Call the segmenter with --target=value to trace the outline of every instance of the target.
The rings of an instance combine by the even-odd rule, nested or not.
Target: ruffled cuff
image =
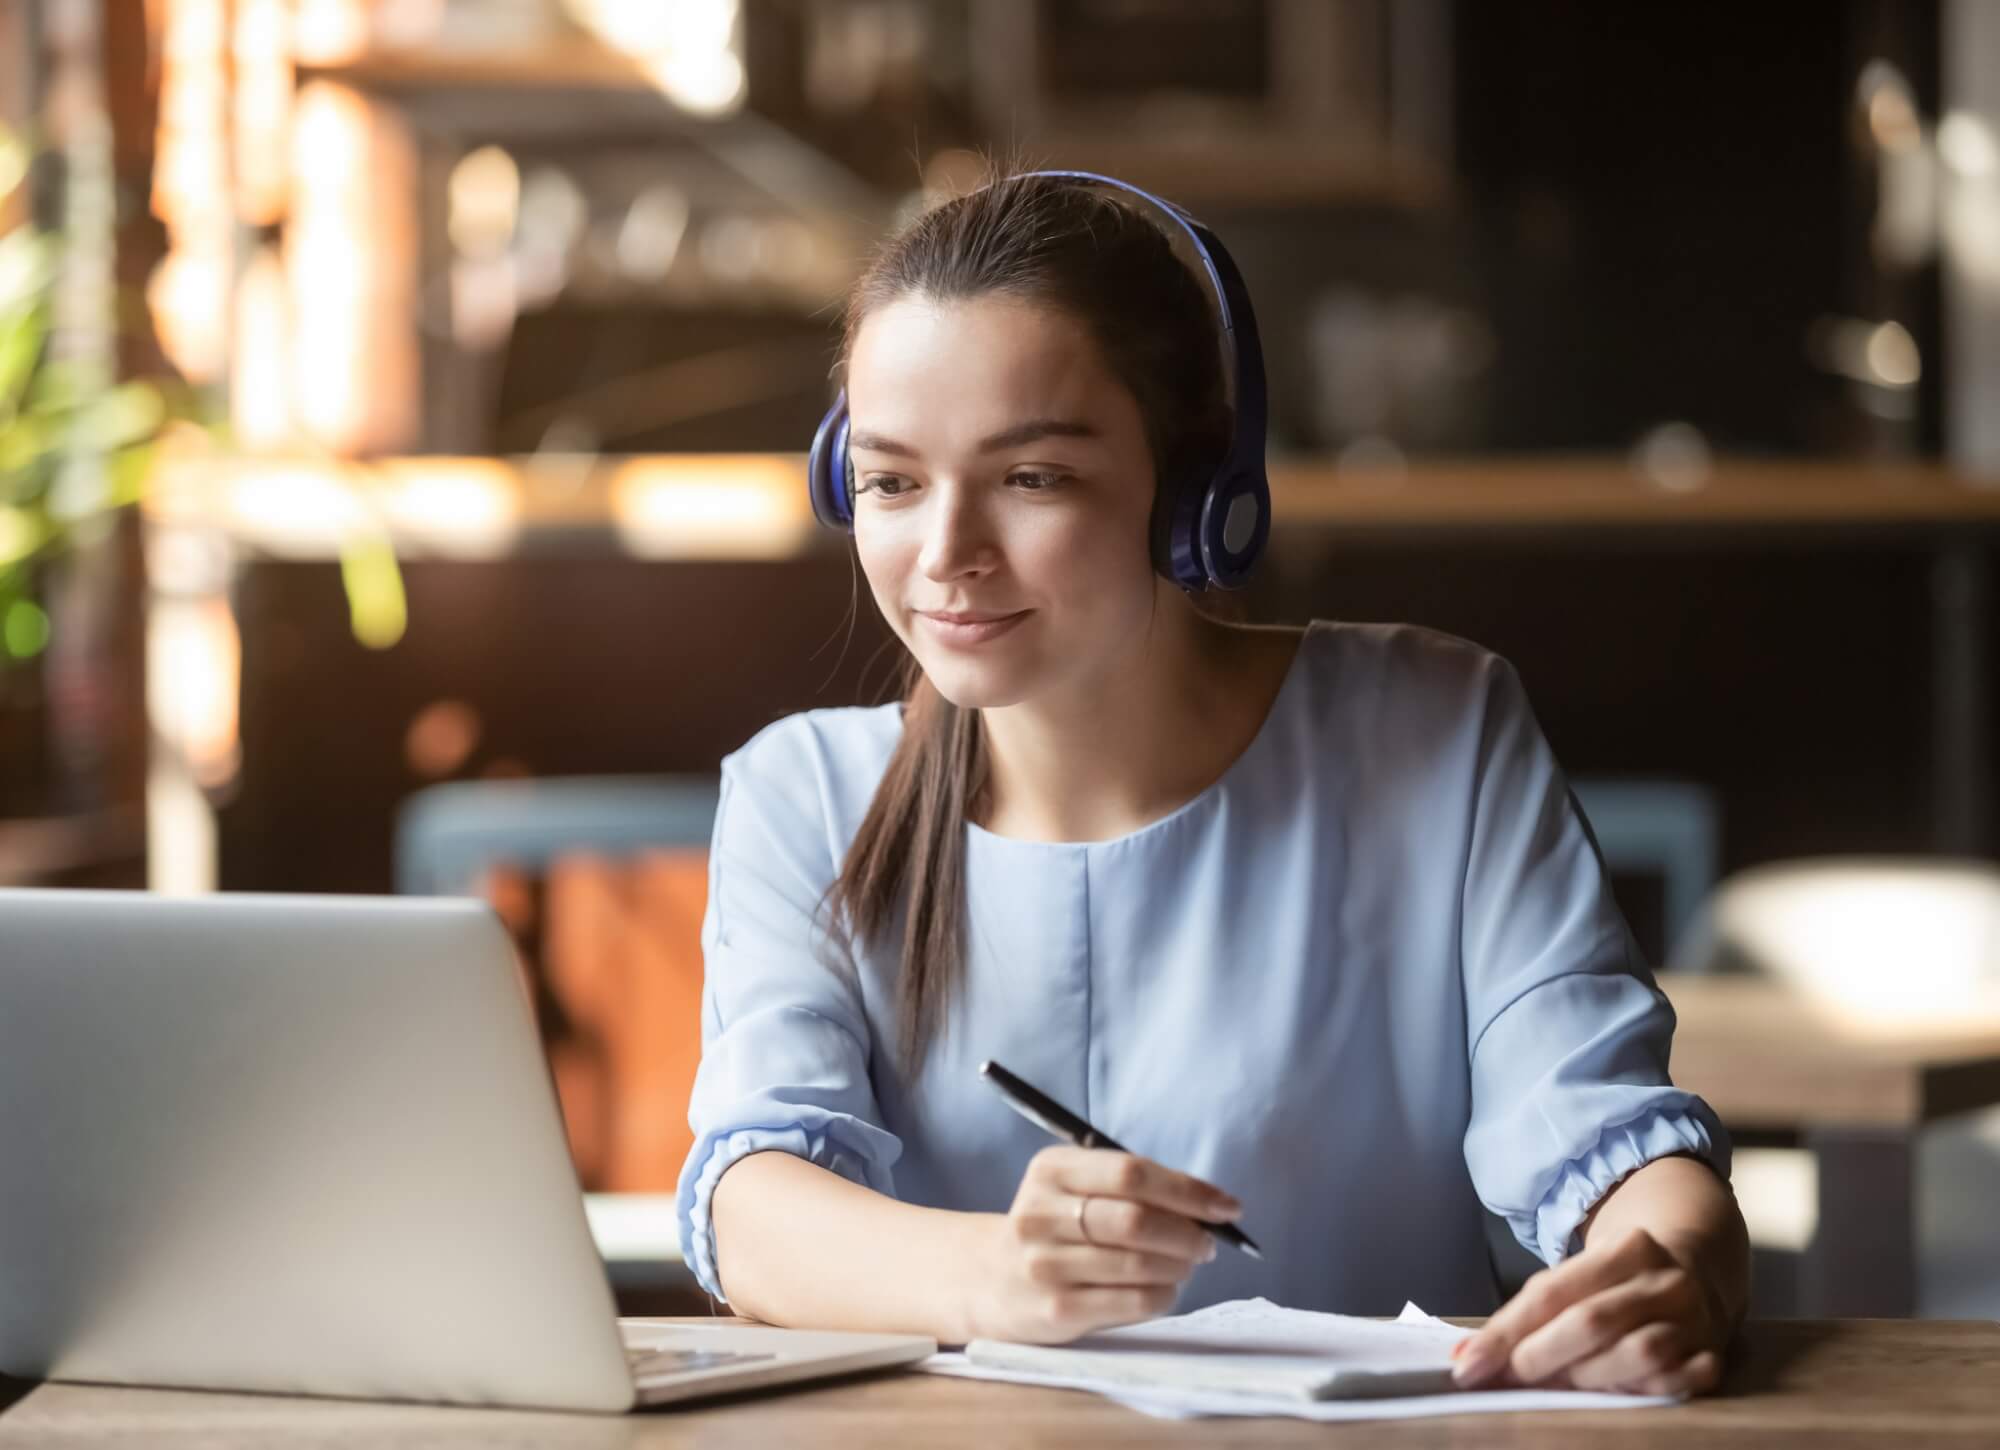
[[[1590,1150],[1565,1164],[1530,1219],[1524,1218],[1513,1221],[1514,1232],[1549,1265],[1556,1264],[1581,1247],[1575,1240],[1582,1221],[1600,1199],[1624,1178],[1649,1162],[1668,1155],[1691,1153],[1709,1163],[1726,1181],[1730,1173],[1730,1146],[1727,1134],[1711,1113],[1654,1107],[1630,1120],[1607,1128]]]
[[[677,1204],[680,1238],[686,1263],[704,1289],[717,1299],[723,1299],[716,1267],[710,1208],[713,1191],[725,1171],[741,1158],[760,1151],[785,1151],[891,1197],[894,1183],[888,1169],[900,1146],[891,1134],[852,1116],[801,1106],[798,1120],[788,1124],[743,1126],[703,1134],[683,1171]]]

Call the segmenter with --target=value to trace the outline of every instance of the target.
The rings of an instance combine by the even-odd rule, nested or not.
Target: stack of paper
[[[1450,1346],[1472,1332],[1445,1324],[1410,1304],[1395,1322],[1287,1309],[1260,1298],[1219,1304],[1196,1312],[1119,1328],[1052,1346],[976,1340],[962,1353],[941,1353],[919,1366],[928,1371],[965,1377],[1095,1391],[1145,1413],[1172,1419],[1208,1415],[1280,1415],[1319,1420],[1343,1420],[1568,1408],[1624,1408],[1674,1403],[1670,1398],[1543,1390],[1456,1391],[1450,1382]]]

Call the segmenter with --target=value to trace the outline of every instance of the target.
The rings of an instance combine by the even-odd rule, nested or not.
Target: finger
[[[1655,1321],[1644,1324],[1601,1352],[1567,1365],[1566,1381],[1573,1388],[1589,1390],[1626,1391],[1678,1370],[1687,1363],[1693,1346],[1684,1323]]]
[[[1575,1303],[1649,1269],[1665,1267],[1673,1262],[1650,1236],[1638,1230],[1601,1251],[1587,1251],[1531,1276],[1517,1295],[1498,1310],[1476,1334],[1464,1342],[1456,1358],[1453,1377],[1462,1388],[1483,1383],[1508,1364],[1519,1341]]]
[[[1721,1383],[1722,1357],[1713,1350],[1703,1350],[1690,1358],[1679,1368],[1649,1377],[1630,1387],[1633,1393],[1652,1395],[1690,1396],[1710,1393]]]
[[[1208,1232],[1185,1215],[1156,1209],[1136,1200],[1092,1195],[1072,1218],[1072,1232],[1064,1236],[1100,1248],[1130,1249],[1175,1258],[1191,1265],[1214,1258],[1215,1242]]]
[[[1642,1274],[1570,1304],[1558,1312],[1549,1322],[1525,1334],[1515,1346],[1507,1364],[1523,1383],[1539,1383],[1570,1367],[1605,1355],[1638,1329],[1653,1322],[1679,1320],[1689,1309],[1685,1275],[1673,1269]],[[1648,1374],[1665,1366],[1645,1366]]]
[[[1101,1329],[1145,1321],[1170,1310],[1178,1291],[1174,1286],[1100,1287],[1071,1287],[1051,1292],[1044,1304],[1039,1342],[1059,1342]]]
[[[1030,1281],[1049,1289],[1073,1286],[1116,1287],[1142,1285],[1180,1285],[1194,1268],[1186,1259],[1134,1250],[1058,1244],[1043,1246],[1027,1257],[1027,1273]]]
[[[1137,1155],[1098,1149],[1072,1149],[1051,1163],[1059,1186],[1070,1192],[1087,1196],[1104,1196],[1134,1200],[1194,1219],[1219,1220],[1237,1217],[1241,1206],[1234,1197],[1212,1184]]]

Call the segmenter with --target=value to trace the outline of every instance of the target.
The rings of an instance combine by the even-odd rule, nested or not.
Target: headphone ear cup
[[[1206,588],[1209,582],[1203,565],[1199,536],[1206,497],[1216,481],[1208,458],[1184,458],[1166,472],[1155,500],[1151,520],[1152,561],[1156,572],[1191,593]]]

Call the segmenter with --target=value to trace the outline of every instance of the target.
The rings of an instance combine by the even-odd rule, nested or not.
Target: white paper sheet
[[[1448,1366],[1450,1346],[1473,1331],[1445,1324],[1410,1303],[1393,1323],[1288,1309],[1262,1299],[1232,1301],[1188,1314],[1109,1331],[1075,1342],[1078,1350],[1122,1338],[1198,1356],[1221,1355],[1251,1359],[1261,1377],[1280,1370],[1286,1361],[1302,1369],[1322,1369],[1332,1356],[1400,1370],[1427,1364]],[[1247,1393],[1136,1385],[1088,1373],[1046,1374],[972,1364],[962,1352],[944,1352],[916,1366],[924,1371],[967,1378],[1092,1391],[1153,1417],[1181,1419],[1208,1416],[1284,1416],[1321,1422],[1536,1410],[1630,1408],[1673,1404],[1674,1398],[1564,1391],[1513,1389],[1358,1399],[1308,1400],[1291,1394]]]

